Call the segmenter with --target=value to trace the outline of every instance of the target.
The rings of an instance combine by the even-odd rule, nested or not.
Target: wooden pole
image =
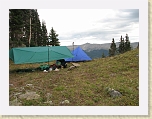
[[[49,45],[48,47],[48,67],[49,65]]]

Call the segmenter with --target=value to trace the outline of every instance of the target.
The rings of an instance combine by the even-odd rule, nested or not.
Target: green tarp
[[[16,48],[12,48],[9,52],[9,58],[13,60],[15,64],[34,63],[46,62],[55,60],[68,58],[73,57],[73,56],[70,51],[66,46],[53,46],[51,47],[28,47]]]

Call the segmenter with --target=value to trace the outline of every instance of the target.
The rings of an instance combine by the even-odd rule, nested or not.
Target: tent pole
[[[49,45],[48,47],[48,67],[49,65]]]
[[[74,50],[74,41],[73,43],[73,52]],[[72,60],[73,62],[73,57]]]

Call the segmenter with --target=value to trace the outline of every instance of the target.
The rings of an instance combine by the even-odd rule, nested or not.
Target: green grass
[[[40,64],[27,64],[17,65],[10,61],[9,70],[10,71],[9,76],[9,83],[14,85],[9,87],[9,91],[10,97],[10,101],[14,99],[12,95],[19,92],[24,93],[27,91],[34,91],[41,96],[39,97],[41,98],[33,100],[19,99],[17,100],[23,104],[21,105],[50,105],[43,102],[47,102],[47,93],[50,93],[52,95],[48,98],[53,102],[54,107],[55,106],[61,105],[60,101],[61,102],[65,100],[69,100],[71,102],[67,104],[62,104],[62,105],[77,106],[139,106],[139,90],[136,88],[139,87],[139,57],[137,56],[139,53],[138,49],[136,49],[113,57],[101,58],[93,60],[89,62],[78,62],[81,66],[69,71],[67,69],[69,68],[62,69],[58,72],[52,71],[53,72],[44,73],[43,71],[25,72],[19,73],[14,70],[20,69],[31,68],[36,68],[40,66]],[[122,93],[122,97],[113,98],[109,96],[105,90],[108,87],[112,88]],[[33,87],[26,87],[26,84],[33,84]],[[71,66],[70,62],[67,67]],[[54,64],[51,61],[50,64]],[[24,90],[21,88],[24,87]]]

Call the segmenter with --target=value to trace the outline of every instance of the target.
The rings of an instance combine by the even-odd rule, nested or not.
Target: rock
[[[9,86],[13,86],[13,84],[9,84]]]
[[[15,93],[14,96],[22,95],[21,94],[21,93]]]
[[[72,65],[76,66],[74,67],[79,67],[81,65],[77,63],[72,63]]]
[[[51,96],[53,94],[47,93],[47,96]]]
[[[50,98],[52,95],[53,94],[47,93],[47,102],[48,102]]]
[[[34,85],[32,84],[26,84],[27,87]]]
[[[51,101],[48,102],[50,103],[48,104],[53,105],[53,102]]]
[[[41,96],[35,93],[37,92],[26,92],[25,94],[19,95],[19,98],[22,99],[32,100],[33,99],[37,99]]]
[[[19,102],[18,102],[17,98],[11,101],[9,101],[9,106],[19,106],[23,105]]]
[[[110,96],[114,98],[117,97],[121,97],[123,95],[121,93],[113,89],[110,91],[109,92]]]
[[[53,105],[53,102],[51,101],[46,101],[48,102],[43,102],[51,105]]]
[[[20,87],[18,90],[22,92],[25,91],[24,87]]]
[[[75,66],[71,66],[67,69],[69,70],[71,70],[77,67]]]
[[[62,104],[69,104],[70,103],[69,100],[65,100],[60,103]]]

